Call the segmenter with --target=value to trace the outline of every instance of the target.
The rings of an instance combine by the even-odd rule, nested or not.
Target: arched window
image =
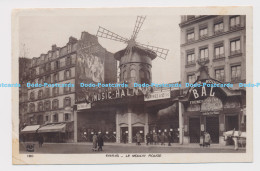
[[[150,72],[148,71],[146,71],[146,78],[149,79],[150,79]]]
[[[45,101],[45,102],[44,106],[46,111],[49,110],[50,110],[50,101]]]
[[[145,78],[145,74],[143,70],[140,70],[140,74],[139,72],[140,76],[140,78],[143,79]]]
[[[40,102],[38,104],[38,111],[43,111],[43,104],[44,103]]]
[[[125,70],[123,73],[123,80],[126,80],[127,76],[127,72]]]
[[[39,90],[38,93],[38,99],[42,99],[43,97],[43,90]]]
[[[134,69],[131,69],[130,73],[130,77],[133,78],[137,77],[136,76],[136,73]]]
[[[33,103],[32,102],[29,106],[29,111],[31,112],[35,112],[35,104]]]
[[[58,109],[59,107],[59,101],[56,99],[55,98],[52,102],[52,109]]]
[[[31,92],[30,95],[30,100],[34,100],[35,99],[34,92]]]
[[[71,105],[71,98],[70,97],[66,97],[64,100],[64,107],[70,107]]]

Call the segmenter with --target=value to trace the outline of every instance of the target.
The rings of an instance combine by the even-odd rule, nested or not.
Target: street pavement
[[[25,142],[27,143],[20,143],[20,153],[33,154],[41,153],[50,154],[75,154],[94,153],[92,154],[99,153],[245,153],[246,149],[241,147],[238,151],[234,150],[234,146],[221,146],[217,144],[212,144],[211,147],[206,147],[202,148],[197,144],[193,144],[181,145],[177,143],[172,144],[172,146],[168,146],[168,144],[162,145],[148,145],[148,146],[143,143],[139,146],[135,145],[134,143],[130,144],[114,143],[106,143],[103,147],[103,151],[99,151],[93,152],[91,143],[44,143],[40,149],[37,142],[29,142],[31,143]],[[34,148],[35,152],[26,152],[26,144],[35,144]]]

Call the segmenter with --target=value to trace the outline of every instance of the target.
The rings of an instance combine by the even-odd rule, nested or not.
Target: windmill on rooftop
[[[130,39],[125,38],[115,33],[104,28],[99,26],[96,36],[108,39],[125,43],[128,46],[124,49],[119,51],[114,54],[115,59],[120,62],[119,66],[120,70],[120,82],[127,82],[130,86],[134,83],[145,83],[150,84],[152,80],[151,72],[152,64],[152,60],[157,57],[161,58],[165,60],[167,56],[169,50],[162,48],[149,45],[142,44],[136,41],[137,36],[146,18],[145,16],[138,16],[134,28],[133,33]]]

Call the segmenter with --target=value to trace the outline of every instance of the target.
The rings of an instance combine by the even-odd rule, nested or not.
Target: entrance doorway
[[[121,127],[120,134],[121,139],[121,143],[127,143],[128,141],[128,127]]]
[[[139,132],[142,138],[141,142],[144,142],[144,127],[140,127],[142,126],[138,127],[140,126],[136,127],[133,127],[132,130],[133,130],[132,133],[132,138],[133,136],[132,141],[135,142],[136,142],[136,136],[137,132]]]
[[[212,142],[213,143],[219,143],[219,117],[217,116],[218,117],[214,116],[207,116],[206,119],[206,130],[210,135]]]
[[[189,131],[190,139],[190,143],[199,143],[200,141],[200,118],[198,117],[196,118],[189,118]]]
[[[238,115],[233,115],[231,116],[226,116],[226,125],[225,125],[226,127],[226,131],[229,131],[235,129],[237,132],[239,127],[238,124]]]

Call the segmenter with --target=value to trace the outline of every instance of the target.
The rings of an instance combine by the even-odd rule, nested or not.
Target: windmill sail
[[[156,53],[157,55],[157,57],[159,57],[165,60],[168,54],[169,50],[167,49],[162,48],[154,46],[148,45],[137,43],[137,44],[139,47],[148,49]]]
[[[104,28],[100,26],[99,27],[99,28],[96,35],[98,37],[100,37],[108,39],[117,41],[127,43],[128,41],[128,39],[121,36],[115,33]]]

